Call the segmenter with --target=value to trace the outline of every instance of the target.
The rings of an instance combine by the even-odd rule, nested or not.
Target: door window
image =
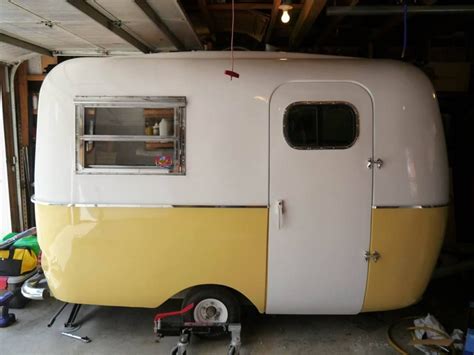
[[[348,148],[354,144],[357,138],[358,132],[358,119],[356,111],[354,107],[348,103],[306,102],[297,102],[290,105],[286,110],[283,125],[284,135],[287,142],[290,146],[296,149],[343,149]]]

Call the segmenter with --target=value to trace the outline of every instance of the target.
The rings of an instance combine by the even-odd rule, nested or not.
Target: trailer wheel
[[[229,289],[222,287],[215,286],[211,287],[201,287],[193,289],[188,292],[183,300],[183,308],[191,303],[195,304],[193,310],[184,315],[185,322],[220,323],[236,323],[240,322],[240,303],[235,295]],[[216,331],[211,334],[203,335],[203,337],[209,338],[213,338],[221,336],[226,332],[223,331]]]

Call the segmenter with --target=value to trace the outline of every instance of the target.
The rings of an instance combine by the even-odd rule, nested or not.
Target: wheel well
[[[234,294],[242,305],[250,305],[255,308],[256,308],[252,301],[248,298],[242,293],[234,288],[223,285],[215,284],[199,284],[201,285],[197,285],[189,287],[177,293],[173,298],[184,298],[186,294],[190,291],[195,291],[202,288],[213,288],[211,287],[219,288],[223,288],[228,290]]]

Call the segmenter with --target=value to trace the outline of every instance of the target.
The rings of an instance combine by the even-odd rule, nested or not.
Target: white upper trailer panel
[[[50,203],[94,204],[251,205],[268,205],[269,159],[269,103],[275,90],[286,82],[350,82],[365,90],[371,98],[374,112],[374,159],[380,158],[385,162],[382,169],[374,168],[374,205],[387,206],[439,205],[447,203],[447,160],[443,133],[438,106],[432,86],[426,76],[413,66],[393,61],[369,60],[277,53],[236,53],[235,69],[241,77],[231,81],[223,72],[230,67],[229,53],[197,52],[128,57],[75,59],[58,65],[47,77],[40,92],[36,171],[36,197],[39,202]],[[171,175],[81,174],[76,171],[76,121],[75,100],[79,97],[116,97],[133,96],[184,97],[186,101],[185,113],[186,117],[186,175]],[[331,102],[335,98],[328,96],[326,101]],[[367,165],[365,159],[358,164]]]

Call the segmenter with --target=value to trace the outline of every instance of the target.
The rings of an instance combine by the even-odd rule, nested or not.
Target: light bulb
[[[290,20],[290,16],[287,10],[284,10],[282,15],[281,18],[282,23],[288,23]]]

